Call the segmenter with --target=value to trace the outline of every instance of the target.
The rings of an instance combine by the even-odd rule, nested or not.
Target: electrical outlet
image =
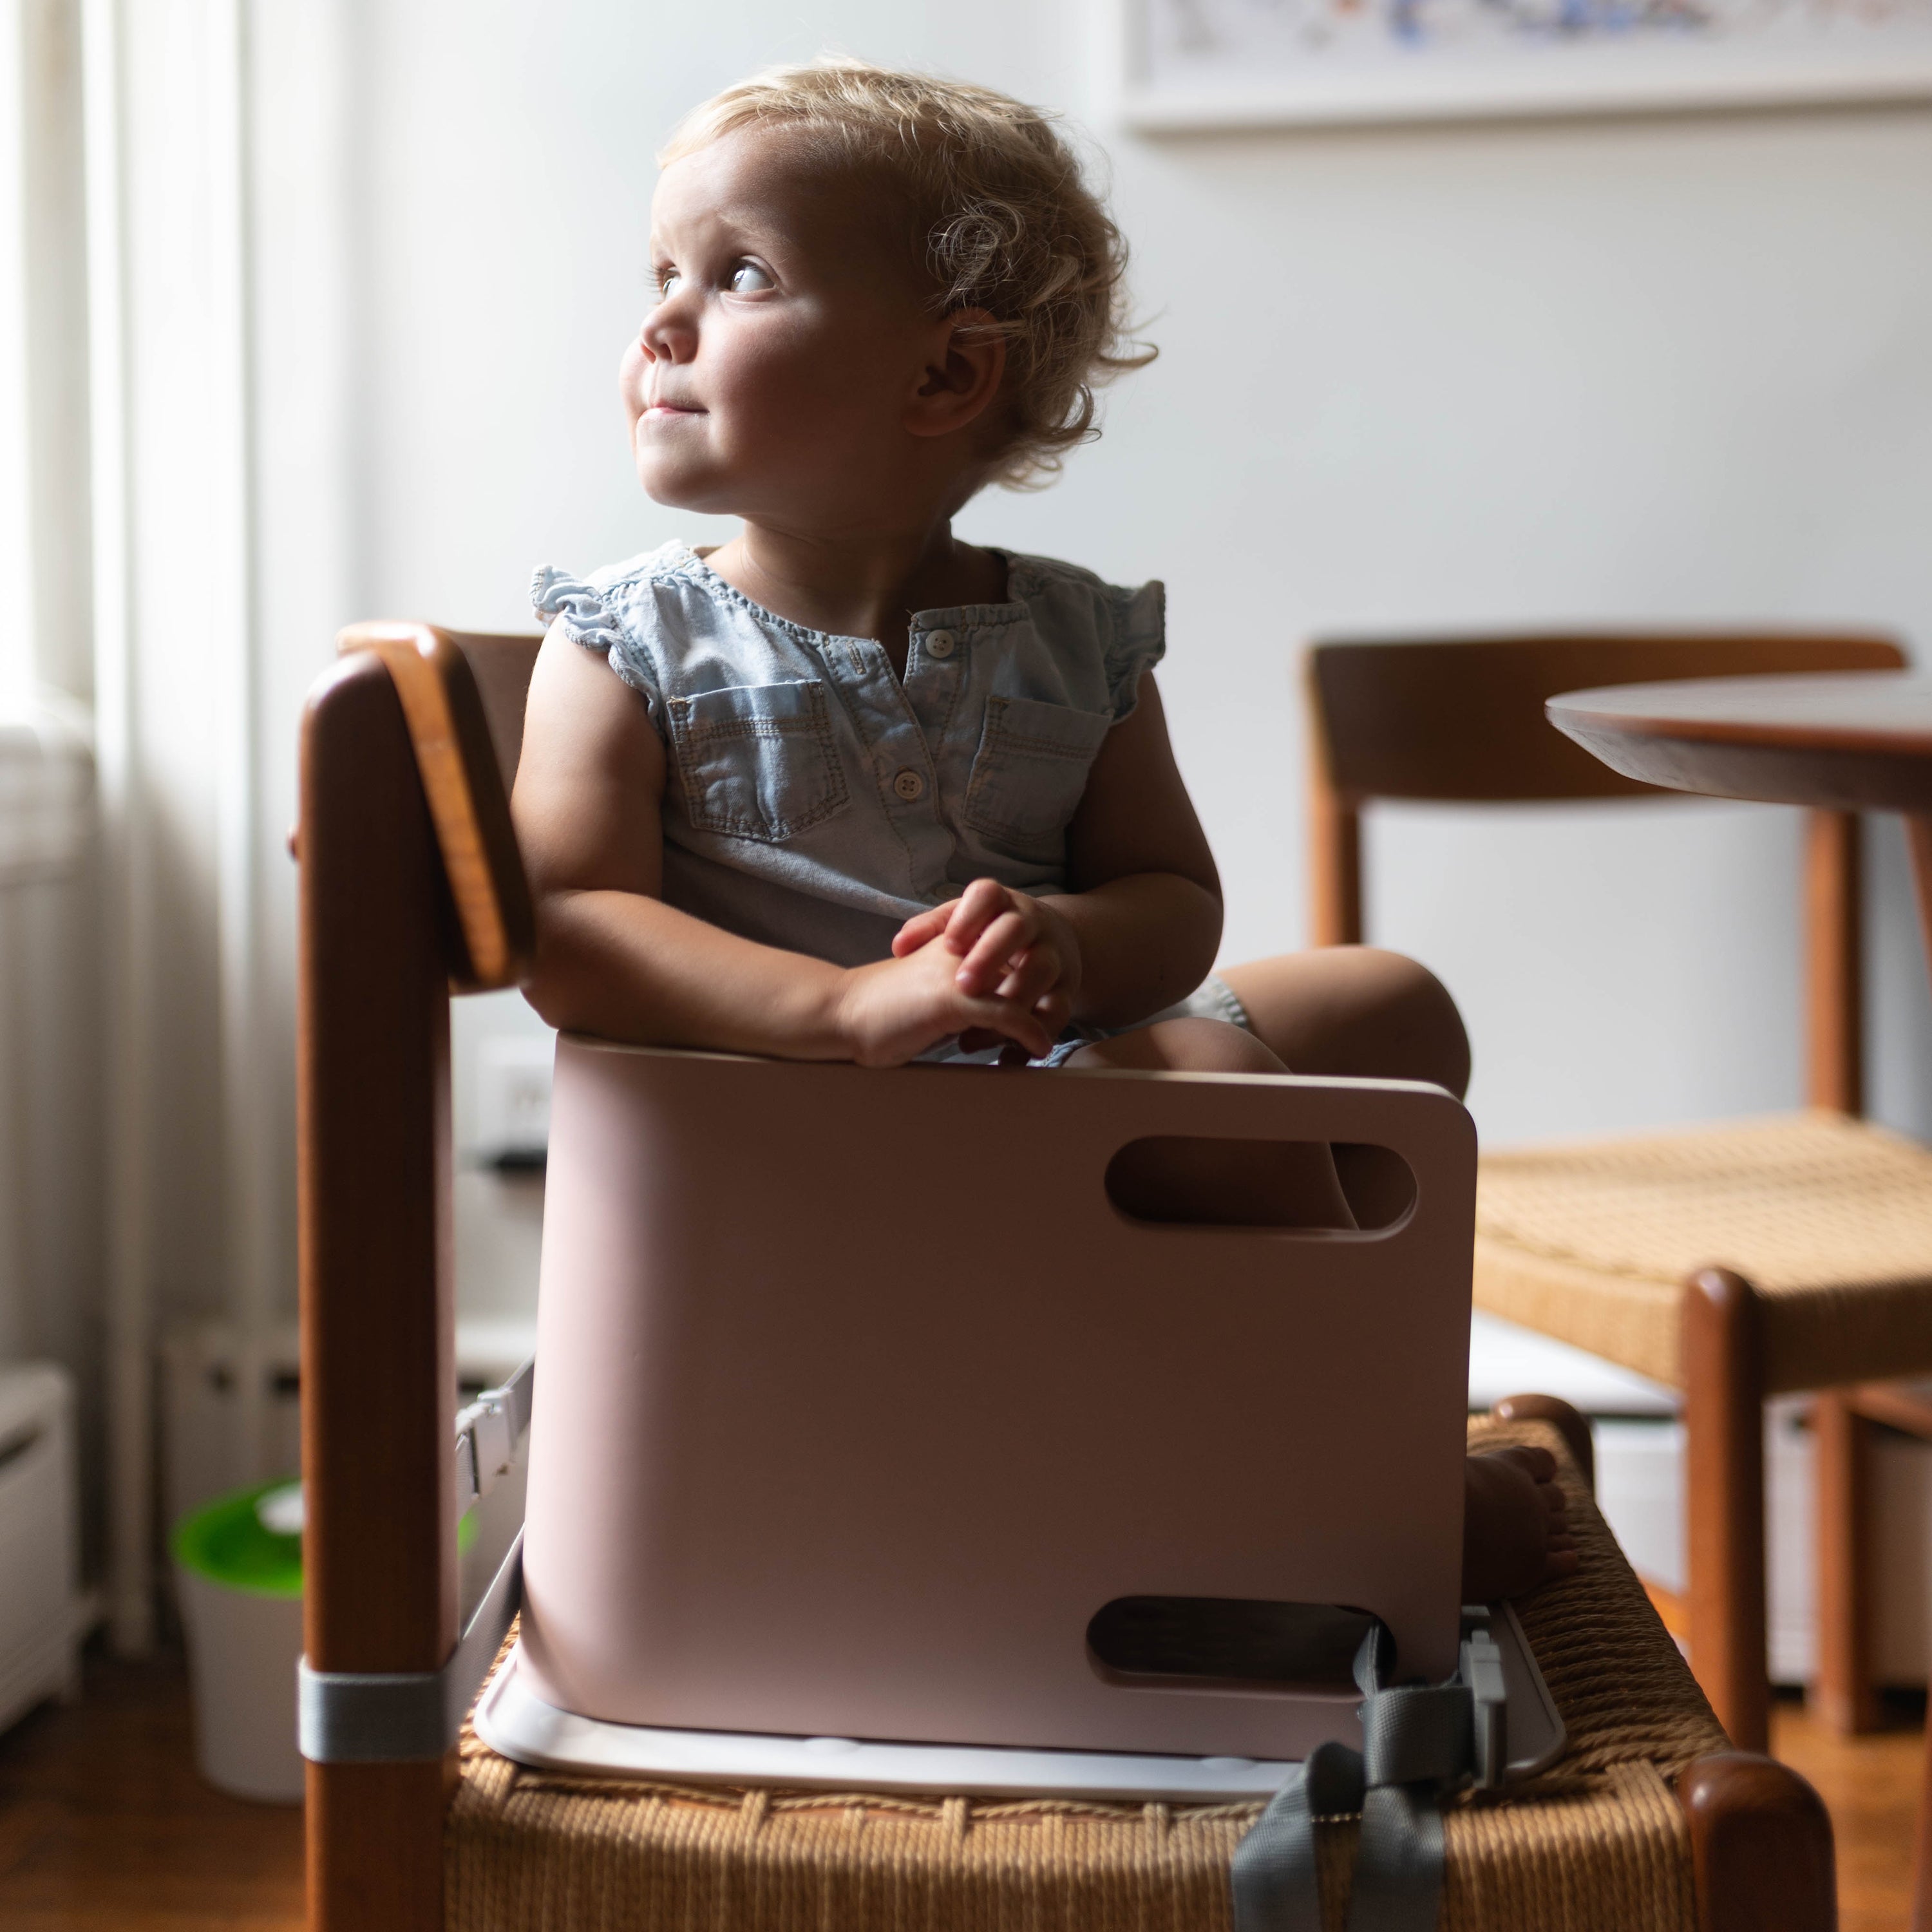
[[[484,1160],[502,1166],[536,1165],[543,1160],[548,1144],[554,1054],[550,1038],[500,1034],[480,1041],[476,1058],[477,1154]]]

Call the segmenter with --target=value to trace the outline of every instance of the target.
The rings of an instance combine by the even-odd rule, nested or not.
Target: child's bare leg
[[[1242,1001],[1257,1035],[1287,1066],[1301,1074],[1424,1080],[1441,1085],[1460,1097],[1466,1091],[1470,1067],[1469,1046],[1460,1013],[1447,991],[1424,967],[1400,954],[1366,946],[1335,946],[1270,958],[1226,969],[1220,976]]]
[[[1575,1570],[1579,1559],[1550,1453],[1540,1448],[1519,1446],[1469,1456],[1466,1460],[1462,1596],[1468,1603],[1488,1603],[1520,1595]]]
[[[1116,1169],[1117,1183],[1150,1219],[1238,1225],[1354,1228],[1355,1225],[1328,1148],[1320,1143],[1181,1142],[1126,1149]],[[1261,1040],[1238,1026],[1213,1019],[1190,1018],[1165,1021],[1083,1047],[1070,1058],[1069,1066],[1278,1074],[1288,1070]]]
[[[1400,954],[1366,946],[1336,946],[1257,961],[1228,970],[1221,976],[1241,1000],[1257,1035],[1293,1070],[1304,1074],[1426,1080],[1460,1096],[1466,1088],[1470,1064],[1468,1043],[1459,1012],[1445,989],[1424,967]],[[1399,1218],[1413,1198],[1413,1179],[1403,1162],[1383,1148],[1362,1146],[1336,1148],[1334,1157],[1344,1191],[1361,1226],[1384,1227]]]

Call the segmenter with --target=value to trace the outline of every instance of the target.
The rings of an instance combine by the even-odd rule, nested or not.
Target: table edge
[[[1552,726],[1575,739],[1580,729],[1630,740],[1663,738],[1709,743],[1903,758],[1932,757],[1932,728],[1878,734],[1864,727],[1659,716],[1633,710],[1594,709],[1590,700],[1651,691],[1668,693],[1672,681],[1660,681],[1648,686],[1600,686],[1558,694],[1545,700],[1545,716]],[[1931,682],[1908,671],[1874,671],[1822,674],[1834,680],[1852,676]],[[1685,680],[1700,685],[1731,682],[1726,679]]]

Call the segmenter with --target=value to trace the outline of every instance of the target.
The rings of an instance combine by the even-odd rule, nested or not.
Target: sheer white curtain
[[[20,614],[17,586],[31,586],[27,380],[26,46],[20,0],[8,0],[0,20],[0,582],[17,587],[14,609]],[[23,693],[31,650],[31,628],[16,620],[0,633],[0,710],[18,703]]]
[[[58,0],[0,0],[0,567],[9,620],[0,630],[0,1358],[52,1357],[76,1373],[88,1413],[99,1414],[98,1002],[92,969],[98,928],[92,853],[91,603],[84,241],[76,16]]]
[[[66,590],[82,627],[38,667],[90,705],[98,772],[100,938],[94,1017],[104,1066],[98,1164],[105,1178],[94,1289],[104,1335],[106,1606],[117,1645],[138,1650],[152,1631],[152,1352],[160,1324],[180,1312],[224,1313],[251,1335],[292,1299],[286,1134],[275,1118],[282,1046],[264,1023],[262,887],[272,862],[261,796],[256,603],[253,554],[247,26],[246,0],[0,0],[12,9],[10,46],[43,63],[42,152],[69,162],[26,184],[26,206],[38,217],[71,201],[28,268],[68,292],[68,327],[39,351],[56,382],[37,463],[77,471],[35,553],[83,563]]]

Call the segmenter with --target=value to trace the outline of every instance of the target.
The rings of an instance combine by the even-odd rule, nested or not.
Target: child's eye
[[[665,268],[654,271],[653,279],[660,298],[668,298],[676,292],[683,278],[680,272],[673,268]]]
[[[771,288],[774,284],[766,273],[755,264],[746,262],[737,264],[732,270],[728,283],[728,288],[734,292],[753,292]]]

